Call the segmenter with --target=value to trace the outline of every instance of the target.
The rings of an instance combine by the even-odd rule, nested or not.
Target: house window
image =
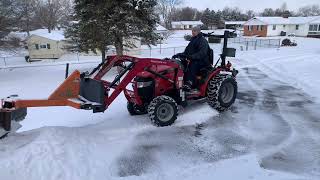
[[[261,25],[260,27],[260,31],[263,31],[263,26]]]
[[[51,49],[51,48],[50,44],[47,44],[47,49]]]
[[[39,49],[39,44],[35,44],[35,47],[38,51]]]
[[[286,28],[286,25],[283,25],[283,28]]]
[[[276,30],[276,25],[273,25],[273,30]]]
[[[319,32],[320,30],[320,24],[318,30]]]
[[[299,30],[299,25],[296,25],[296,30]]]
[[[43,44],[41,44],[40,47],[40,49],[46,49],[47,47],[47,45]]]
[[[253,31],[253,27],[255,26],[248,26],[248,30],[251,31]]]
[[[189,25],[190,30],[192,27],[192,25]]]
[[[315,25],[310,25],[309,27],[309,31],[320,31],[319,26],[320,25],[317,25],[313,24]]]
[[[259,27],[261,26],[257,25],[256,28],[257,26],[257,31],[259,31]]]

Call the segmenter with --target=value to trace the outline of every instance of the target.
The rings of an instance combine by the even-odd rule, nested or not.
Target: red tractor
[[[219,111],[227,110],[235,101],[237,94],[237,87],[236,76],[239,72],[233,68],[230,62],[226,62],[226,57],[234,57],[236,49],[227,47],[228,39],[236,36],[233,32],[225,31],[224,35],[205,34],[205,36],[211,36],[225,39],[222,53],[219,60],[212,66],[202,69],[198,75],[196,85],[198,88],[186,93],[182,88],[184,81],[184,73],[187,68],[185,59],[163,59],[141,58],[126,56],[110,56],[90,72],[81,73],[78,71],[73,72],[48,99],[42,100],[20,100],[12,96],[2,100],[0,108],[0,137],[2,129],[4,135],[13,130],[13,123],[23,120],[27,114],[27,107],[67,106],[70,106],[78,109],[91,110],[95,113],[104,112],[118,96],[122,91],[128,101],[127,108],[131,115],[139,115],[148,113],[151,120],[156,126],[168,126],[174,123],[178,115],[178,105],[186,106],[188,100],[193,100],[206,98],[209,105]],[[110,82],[102,79],[113,67],[121,67],[122,71]],[[211,49],[208,54],[213,63],[213,52]],[[130,89],[128,84],[132,84]],[[218,64],[221,59],[220,66]]]

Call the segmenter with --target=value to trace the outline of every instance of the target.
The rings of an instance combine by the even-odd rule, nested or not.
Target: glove
[[[177,54],[173,56],[172,55],[172,59],[175,59],[179,57]]]

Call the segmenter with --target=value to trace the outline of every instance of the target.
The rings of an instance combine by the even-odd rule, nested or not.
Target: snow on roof
[[[314,19],[311,21],[309,22],[312,24],[320,24],[320,15],[319,18]]]
[[[242,25],[247,21],[226,21],[225,24],[228,25]]]
[[[200,21],[174,21],[173,20],[172,25],[202,25],[204,24]]]
[[[32,31],[31,30],[30,35],[35,35],[49,39],[57,41],[65,40],[65,38],[63,30],[52,30],[50,34],[48,31],[48,29],[40,29],[36,30]]]
[[[253,25],[254,24],[248,22],[255,20],[258,20],[264,23],[265,24],[277,25],[278,24],[287,24],[285,25],[294,24],[304,24],[309,23],[316,20],[320,19],[320,16],[312,16],[308,17],[291,17],[287,18],[279,17],[255,17],[246,22],[245,24],[249,24]]]
[[[168,31],[166,28],[159,24],[157,24],[156,29],[156,31]]]
[[[12,37],[16,37],[22,39],[20,40],[25,40],[27,37],[27,33],[25,32],[10,32],[7,36],[8,38]]]

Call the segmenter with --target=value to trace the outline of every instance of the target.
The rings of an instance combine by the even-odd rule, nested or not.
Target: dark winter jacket
[[[186,48],[183,54],[191,58],[191,61],[196,62],[202,65],[208,65],[210,64],[209,59],[209,50],[210,48],[208,43],[201,33],[196,36],[191,38],[191,40],[190,42]]]

